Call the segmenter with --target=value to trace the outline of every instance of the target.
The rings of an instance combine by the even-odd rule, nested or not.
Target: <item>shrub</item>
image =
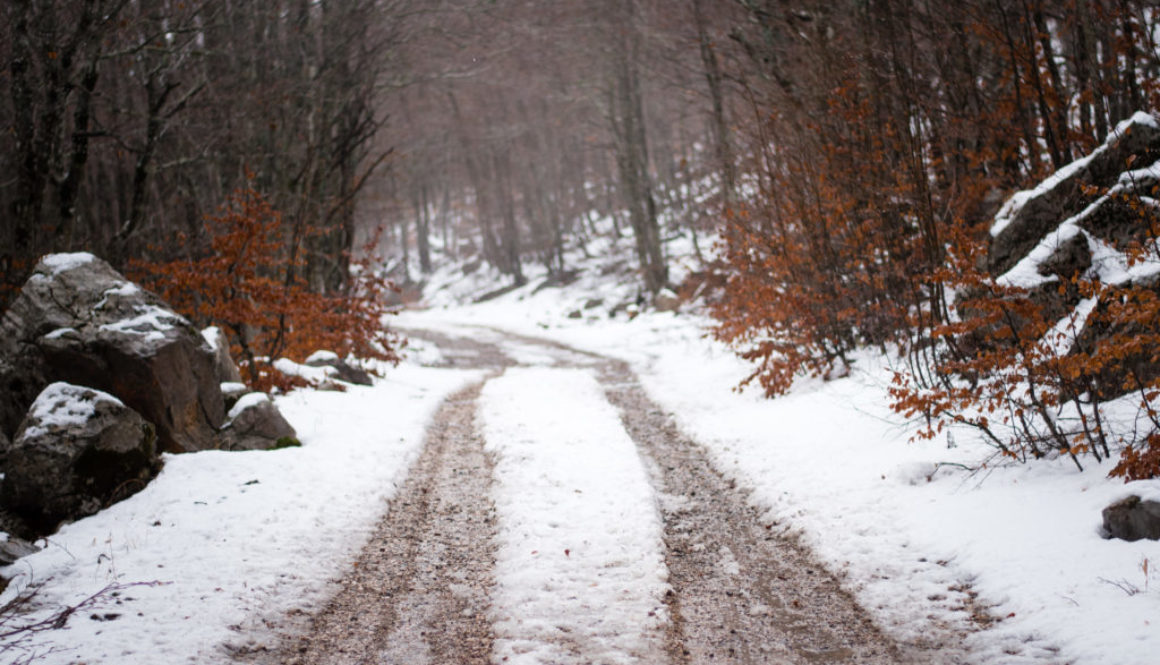
[[[287,357],[300,361],[317,349],[328,349],[340,354],[397,363],[401,339],[386,329],[383,319],[388,312],[384,296],[394,285],[372,271],[367,263],[355,263],[344,292],[331,294],[311,292],[301,275],[302,261],[300,253],[283,239],[282,216],[255,189],[247,188],[236,191],[215,215],[208,217],[204,226],[209,248],[194,257],[160,263],[133,261],[130,274],[168,301],[174,308],[199,326],[218,325],[229,335],[233,352],[247,371],[251,386],[262,391],[275,387],[285,390],[304,384],[274,370],[269,363],[276,358]],[[183,245],[189,238],[177,238]]]

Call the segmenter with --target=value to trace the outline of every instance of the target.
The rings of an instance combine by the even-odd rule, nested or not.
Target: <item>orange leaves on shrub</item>
[[[250,384],[257,389],[290,389],[304,382],[283,376],[268,365],[274,358],[285,357],[301,361],[312,352],[323,348],[340,354],[397,363],[401,339],[386,330],[382,317],[389,313],[384,303],[386,291],[394,287],[389,281],[374,274],[369,265],[357,263],[344,293],[326,294],[311,292],[301,274],[302,262],[290,258],[280,214],[254,189],[237,190],[214,216],[207,217],[205,229],[209,247],[201,255],[166,263],[133,262],[131,273],[198,326],[217,325],[228,334],[234,355],[248,369]]]
[[[855,75],[832,88],[825,113],[795,135],[795,142],[767,149],[761,190],[748,207],[738,209],[726,220],[720,251],[728,272],[722,296],[713,306],[716,337],[736,347],[740,356],[757,364],[745,383],[758,381],[769,397],[787,391],[796,375],[829,376],[846,372],[849,351],[863,344],[884,345],[907,338],[910,310],[928,306],[930,273],[942,257],[929,207],[922,204],[924,179],[905,166],[911,136],[887,119],[874,127],[864,121],[873,115],[871,102],[853,82]]]
[[[1121,459],[1109,474],[1113,477],[1122,477],[1125,482],[1153,478],[1160,476],[1160,433],[1153,433],[1140,443],[1127,446],[1121,453]]]
[[[1080,457],[1089,456],[1100,462],[1120,450],[1123,458],[1112,474],[1132,478],[1142,478],[1158,457],[1154,451],[1156,434],[1143,438],[1149,431],[1160,431],[1160,418],[1155,405],[1160,392],[1160,292],[1148,279],[1116,285],[1102,283],[1093,273],[1078,274],[1029,289],[1002,286],[978,269],[976,260],[953,262],[936,277],[949,290],[957,293],[956,317],[932,327],[929,344],[918,358],[911,358],[909,370],[896,373],[890,392],[896,412],[925,421],[916,438],[932,438],[951,424],[969,425],[982,432],[1004,457],[1018,461],[1064,454],[1080,465]],[[950,257],[977,255],[971,247],[954,247]],[[1118,420],[1109,420],[1107,402],[1114,400]],[[1140,244],[1155,249],[1156,243],[1150,239]]]
[[[1151,42],[1134,3],[1092,6],[1097,24],[1050,23],[1037,13],[996,4],[949,11],[946,34],[928,29],[940,19],[922,12],[854,18],[822,39],[786,37],[769,60],[787,63],[763,98],[759,86],[749,98],[755,113],[747,205],[727,220],[722,236],[725,287],[713,310],[716,336],[755,364],[746,382],[759,382],[768,396],[786,392],[797,374],[830,375],[843,366],[850,351],[863,344],[898,349],[905,359],[890,391],[896,411],[925,423],[918,436],[931,439],[953,424],[975,427],[1007,460],[1064,456],[1102,460],[1123,449],[1134,465],[1153,448],[1134,444],[1160,424],[1152,406],[1160,387],[1160,276],[1120,287],[1101,283],[1094,277],[1107,253],[1092,245],[1087,267],[1064,253],[1057,257],[1055,281],[1029,289],[1008,288],[986,271],[990,223],[1006,191],[1037,181],[1105,141],[1110,127],[1157,94],[1155,79],[1114,68],[1098,71],[1075,44],[1089,38],[1092,26],[1100,24],[1111,49],[1131,63]],[[1085,216],[1081,228],[1123,252],[1127,243],[1129,262],[1160,259],[1160,187],[1139,171],[1137,187],[1077,193],[1085,201],[1103,199],[1099,216]],[[1137,392],[1142,406],[1129,426],[1108,422],[1105,401],[1122,399],[1111,410],[1126,421]],[[1129,86],[1093,85],[1106,73]],[[750,18],[762,25],[766,18],[755,10]],[[1094,178],[1112,185],[1115,173]]]

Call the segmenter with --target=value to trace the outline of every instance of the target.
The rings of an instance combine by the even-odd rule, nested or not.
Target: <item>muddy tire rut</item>
[[[601,373],[609,401],[620,409],[623,423],[652,470],[654,486],[660,496],[665,528],[666,560],[673,589],[669,604],[673,621],[668,642],[670,663],[895,663],[903,660],[896,646],[879,632],[850,596],[798,543],[768,528],[735,485],[713,470],[701,448],[679,432],[669,416],[647,397],[629,369],[620,363],[609,363]]]
[[[483,384],[477,384],[449,397],[433,418],[422,453],[359,558],[328,606],[314,619],[306,635],[285,638],[276,652],[249,657],[248,662],[293,665],[360,665],[372,663],[458,663],[483,665],[489,662],[493,640],[487,614],[492,577],[494,522],[494,508],[489,498],[492,468],[475,427],[475,401]]]
[[[406,334],[439,346],[444,366],[489,370],[492,377],[518,362],[504,353],[504,343],[538,350],[559,367],[586,367],[594,371],[646,464],[659,500],[664,525],[665,557],[672,588],[666,598],[672,620],[667,631],[663,661],[676,665],[703,663],[869,664],[962,662],[957,653],[897,644],[882,634],[849,594],[797,541],[769,527],[733,483],[714,471],[701,447],[680,433],[670,416],[649,399],[626,364],[536,339],[487,331],[468,337],[414,329]],[[495,510],[489,496],[493,468],[475,424],[481,382],[450,397],[436,413],[422,453],[354,567],[304,634],[284,636],[277,651],[234,657],[239,661],[264,664],[341,665],[371,663],[447,663],[483,664],[491,662],[494,637],[489,622],[489,593],[493,585]]]

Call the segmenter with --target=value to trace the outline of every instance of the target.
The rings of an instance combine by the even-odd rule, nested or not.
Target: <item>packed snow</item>
[[[481,395],[480,412],[487,449],[495,455],[495,500],[498,516],[497,588],[493,596],[496,661],[517,664],[647,663],[655,660],[668,616],[663,598],[668,589],[659,507],[636,448],[593,375],[581,369],[513,369],[486,384]]]

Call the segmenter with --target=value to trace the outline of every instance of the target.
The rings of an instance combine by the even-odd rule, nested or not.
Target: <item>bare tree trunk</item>
[[[419,254],[420,272],[424,275],[430,274],[431,270],[430,244],[429,231],[430,223],[428,199],[428,185],[424,180],[418,187],[417,197],[415,199],[416,216],[417,248]]]
[[[649,170],[648,147],[644,119],[642,93],[638,70],[637,41],[627,28],[635,25],[636,17],[635,0],[615,0],[617,16],[621,25],[612,55],[612,84],[610,104],[610,113],[615,141],[616,158],[622,195],[633,228],[637,255],[645,288],[652,294],[667,286],[667,268],[662,253],[656,207]]]
[[[711,109],[711,126],[715,143],[715,150],[722,177],[722,193],[726,207],[732,207],[735,198],[736,172],[730,135],[724,109],[724,96],[722,88],[722,76],[715,49],[707,29],[706,20],[703,7],[705,0],[692,0],[692,4],[704,74],[710,95]]]
[[[503,222],[501,237],[501,247],[504,266],[500,269],[512,276],[517,285],[526,283],[521,264],[519,227],[516,219],[512,188],[510,151],[505,147],[499,149],[493,156],[494,182]]]

